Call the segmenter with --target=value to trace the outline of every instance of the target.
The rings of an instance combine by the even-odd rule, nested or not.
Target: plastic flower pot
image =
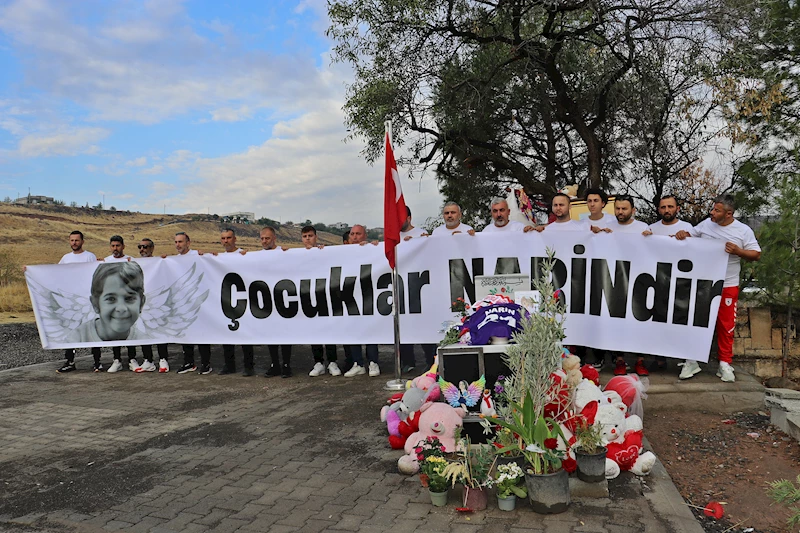
[[[442,492],[435,492],[428,490],[432,505],[438,507],[442,507],[446,505],[448,497],[448,491]]]
[[[589,454],[579,449],[574,450],[577,463],[577,477],[584,482],[595,483],[601,482],[606,479],[605,475],[606,457],[607,449],[603,446],[594,454]]]
[[[512,511],[515,509],[516,501],[516,496],[513,494],[505,498],[498,497],[498,508],[503,511]]]
[[[569,480],[567,472],[563,469],[551,474],[537,474],[525,473],[528,495],[533,511],[542,514],[554,514],[561,513],[567,510],[570,500]]]

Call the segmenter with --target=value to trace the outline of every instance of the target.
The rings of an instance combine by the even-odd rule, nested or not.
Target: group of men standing
[[[511,220],[507,200],[498,197],[491,200],[491,221],[481,233],[576,231],[637,233],[645,237],[656,235],[682,240],[688,238],[707,238],[723,240],[729,257],[716,326],[717,330],[719,369],[717,374],[724,382],[734,382],[735,376],[731,363],[741,260],[758,261],[761,251],[752,229],[734,218],[735,202],[729,194],[714,198],[709,218],[694,226],[677,218],[680,210],[677,198],[672,195],[663,196],[658,203],[659,221],[649,225],[636,219],[634,199],[626,194],[614,198],[614,216],[603,211],[610,198],[602,189],[588,189],[585,195],[589,216],[576,221],[571,216],[571,197],[560,192],[553,196],[551,205],[552,221],[546,225],[526,224]],[[344,345],[346,359],[345,370],[339,369],[336,345],[313,345],[314,366],[308,374],[314,378],[326,374],[350,377],[368,373],[371,377],[380,376],[377,345]],[[444,204],[442,215],[444,223],[429,234],[423,229],[413,226],[410,208],[401,231],[401,240],[462,234],[475,235],[474,228],[462,222],[462,212],[457,203],[451,201]],[[141,366],[136,360],[136,346],[128,347],[129,369],[138,372],[169,372],[167,344],[157,345],[159,367],[154,364],[152,346],[142,346],[144,360]],[[266,377],[291,377],[292,345],[268,345],[271,362]],[[193,345],[183,345],[183,364],[176,370],[180,375],[197,371],[204,375],[212,373],[209,345],[199,345],[200,367],[195,364]],[[59,264],[99,261],[94,254],[83,249],[84,239],[81,231],[73,231],[69,238],[72,251],[64,255]],[[116,235],[110,238],[111,254],[100,261],[110,262],[134,260],[124,253],[125,246],[122,236]],[[343,234],[343,244],[369,245],[366,226],[357,224]],[[225,227],[219,236],[224,253],[248,253],[237,246],[235,229]],[[204,252],[192,249],[189,235],[179,231],[174,238],[177,255],[200,254]],[[278,250],[275,231],[271,226],[260,231],[261,252]],[[320,248],[315,227],[307,226],[301,229],[301,243],[305,249]],[[243,345],[243,376],[254,376],[254,349],[252,345]],[[401,345],[401,363],[404,372],[414,372],[415,359],[412,345]],[[224,345],[224,365],[219,374],[236,373],[234,345]],[[139,257],[152,257],[156,246],[150,238],[144,238],[138,243]],[[698,362],[686,360],[679,378],[688,379],[700,372]],[[64,373],[75,371],[75,350],[65,351],[66,362],[57,372]],[[427,367],[433,364],[436,344],[426,344],[422,347]],[[114,360],[108,372],[123,370],[120,347],[113,347]],[[623,354],[617,354],[613,372],[618,375],[628,373]],[[100,348],[92,348],[95,372],[103,371]],[[638,354],[634,370],[638,375],[649,375],[642,356]],[[666,368],[666,360],[657,356],[650,370]],[[603,367],[604,353],[595,349],[596,367]]]

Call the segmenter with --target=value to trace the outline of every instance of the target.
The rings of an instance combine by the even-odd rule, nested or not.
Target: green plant
[[[798,487],[793,482],[789,480],[783,479],[768,483],[767,495],[777,503],[788,505],[793,504],[800,501],[800,474],[797,478]],[[788,520],[789,527],[793,527],[800,524],[800,507],[788,507],[792,514]]]
[[[498,498],[507,498],[513,495],[522,498],[527,497],[527,490],[524,484],[524,473],[517,463],[500,464],[497,468],[496,476],[493,479],[496,489]]]
[[[529,390],[527,391],[523,405],[510,400],[510,420],[498,418],[491,418],[492,422],[508,429],[519,437],[516,443],[507,449],[512,450],[518,450],[524,455],[534,474],[545,474],[558,471],[565,456],[563,451],[557,448],[559,437],[566,445],[566,440],[560,427],[556,421],[549,417],[537,413]],[[507,448],[500,448],[500,452],[505,452]]]
[[[443,473],[445,477],[453,487],[458,481],[467,487],[475,489],[491,485],[490,473],[495,461],[494,455],[488,446],[474,446],[468,437],[459,440],[457,459],[449,462]]]
[[[587,421],[583,420],[575,426],[574,436],[577,440],[576,449],[582,450],[585,454],[594,455],[604,448],[603,443],[603,439],[602,426],[588,423]]]

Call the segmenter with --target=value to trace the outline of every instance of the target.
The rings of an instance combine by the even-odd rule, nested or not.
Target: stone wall
[[[734,367],[740,367],[747,372],[765,379],[771,377],[781,376],[781,366],[782,344],[786,317],[784,311],[774,311],[768,307],[750,307],[744,302],[739,301],[734,347]],[[800,378],[800,343],[797,338],[796,328],[793,328],[787,367],[787,378],[796,380]],[[800,316],[795,315],[794,322],[800,322]]]

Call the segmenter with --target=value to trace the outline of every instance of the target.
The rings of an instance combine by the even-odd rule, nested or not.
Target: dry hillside
[[[191,236],[193,248],[207,251],[220,251],[219,236],[221,228],[230,225],[236,229],[238,245],[249,250],[261,249],[258,225],[223,224],[204,214],[170,215],[136,213],[119,211],[115,212],[60,206],[37,206],[29,207],[0,204],[0,225],[4,230],[0,243],[0,252],[11,252],[20,264],[56,263],[64,253],[69,252],[68,237],[70,232],[77,229],[84,233],[86,241],[84,248],[95,253],[99,258],[109,254],[109,238],[116,233],[124,237],[128,254],[139,255],[135,246],[141,238],[147,237],[155,241],[157,253],[174,254],[173,236],[176,232],[183,231]],[[277,230],[278,244],[289,247],[300,246],[300,227],[282,227]],[[325,244],[341,244],[341,235],[319,232],[319,241]]]
[[[0,226],[4,230],[0,239],[0,312],[23,312],[31,309],[28,293],[21,275],[21,265],[55,263],[70,250],[68,238],[70,231],[79,230],[86,236],[84,248],[103,258],[109,254],[109,237],[118,234],[124,238],[128,255],[139,255],[135,245],[146,236],[155,242],[157,254],[174,254],[174,233],[182,231],[191,236],[193,248],[205,251],[222,251],[219,241],[220,229],[231,225],[237,231],[237,244],[247,250],[261,250],[258,225],[224,224],[205,214],[167,215],[136,213],[121,211],[97,211],[92,209],[47,205],[26,207],[0,203]],[[276,232],[279,246],[300,247],[300,228],[281,226]],[[319,231],[319,242],[326,244],[341,244],[341,236]]]

